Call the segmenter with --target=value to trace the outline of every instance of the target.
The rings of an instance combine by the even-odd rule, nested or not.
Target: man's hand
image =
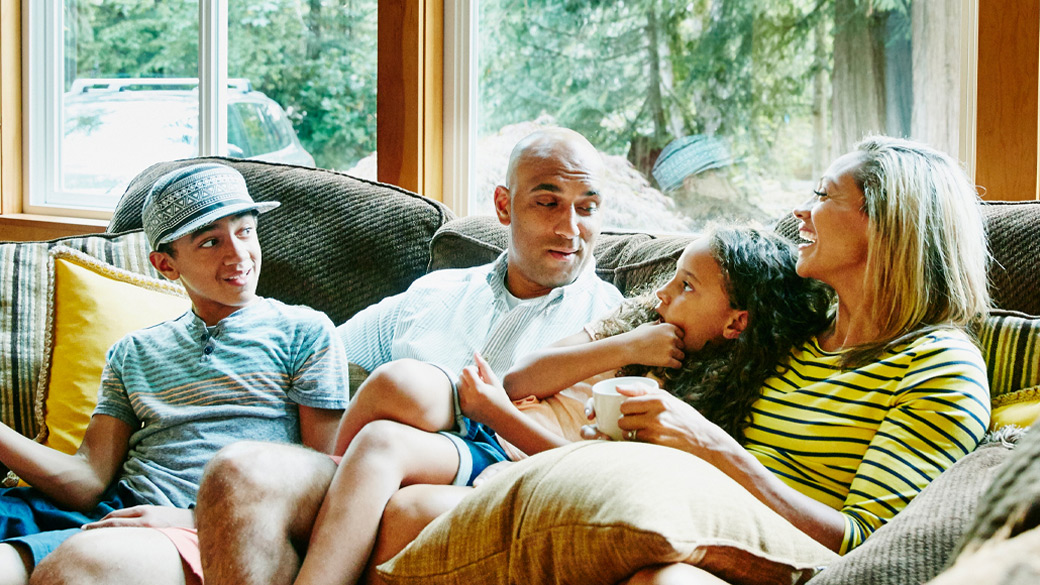
[[[474,352],[474,359],[475,365],[468,366],[463,369],[458,383],[459,403],[464,415],[475,421],[494,427],[494,422],[499,414],[513,407],[512,403],[498,378],[487,363],[478,352]]]
[[[684,352],[683,331],[677,326],[663,322],[644,323],[626,334],[626,345],[631,357],[630,363],[636,363],[649,366],[658,366],[672,368],[680,367],[685,356]]]
[[[195,528],[195,523],[193,510],[164,506],[140,505],[111,512],[100,520],[84,525],[82,529],[90,529],[116,527],[144,527],[157,528],[172,527]]]

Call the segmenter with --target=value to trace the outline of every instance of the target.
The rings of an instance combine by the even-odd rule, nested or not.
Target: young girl
[[[796,249],[778,235],[748,228],[718,230],[689,244],[680,257],[674,277],[655,292],[627,300],[614,314],[547,348],[522,358],[505,377],[504,391],[478,354],[475,365],[464,369],[459,386],[460,402],[465,415],[496,430],[506,454],[513,460],[580,438],[580,426],[586,422],[584,405],[595,382],[612,376],[647,375],[658,379],[666,390],[683,399],[742,443],[744,430],[750,419],[750,408],[763,381],[775,372],[785,353],[828,326],[832,298],[830,289],[818,281],[799,277],[795,272]]]
[[[632,364],[655,375],[697,405],[728,418],[735,433],[746,423],[749,392],[772,368],[779,354],[819,330],[827,321],[830,294],[821,284],[799,278],[794,272],[795,258],[792,245],[774,235],[748,229],[720,231],[694,241],[680,257],[675,277],[656,293],[661,300],[654,310],[645,298],[623,308],[603,331],[563,342],[539,360],[528,360],[508,376],[512,396],[550,397],[590,375]],[[459,382],[459,398],[468,429],[462,434],[425,432],[430,421],[372,420],[351,438],[340,443],[346,450],[322,504],[311,535],[310,544],[296,583],[355,583],[360,578],[376,539],[382,513],[390,497],[404,485],[469,483],[481,467],[510,458],[495,431],[528,455],[573,440],[583,420],[572,416],[555,419],[563,434],[555,434],[523,414],[496,382],[486,364],[477,355],[477,366],[467,367]],[[423,380],[412,380],[397,391],[430,392]],[[645,325],[601,340],[607,329],[628,330],[637,322]],[[580,400],[570,399],[569,412],[582,409]]]

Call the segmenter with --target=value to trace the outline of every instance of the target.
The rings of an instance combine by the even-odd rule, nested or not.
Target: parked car
[[[61,152],[64,190],[119,194],[141,170],[156,162],[198,156],[198,80],[174,78],[128,78],[124,79],[77,79],[64,99],[64,140]],[[253,90],[248,79],[231,79],[228,90],[228,156],[314,166],[314,159],[302,146],[283,108],[263,93]]]

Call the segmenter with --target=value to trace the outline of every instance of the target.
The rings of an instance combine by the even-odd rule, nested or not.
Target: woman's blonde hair
[[[869,244],[866,275],[868,289],[873,291],[873,316],[880,329],[877,341],[854,348],[846,357],[846,364],[862,363],[876,358],[885,350],[927,330],[943,327],[965,328],[983,315],[990,305],[987,278],[989,256],[978,194],[959,164],[947,155],[918,143],[894,138],[876,136],[863,139],[856,148],[863,158],[852,176],[864,194],[864,208],[869,220]]]

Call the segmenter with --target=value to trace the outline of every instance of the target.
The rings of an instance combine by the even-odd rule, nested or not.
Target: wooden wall
[[[978,0],[978,50],[975,161],[975,183],[985,188],[984,198],[1000,200],[1038,200],[1037,174],[1038,170],[1038,96],[1040,89],[1040,0]]]

